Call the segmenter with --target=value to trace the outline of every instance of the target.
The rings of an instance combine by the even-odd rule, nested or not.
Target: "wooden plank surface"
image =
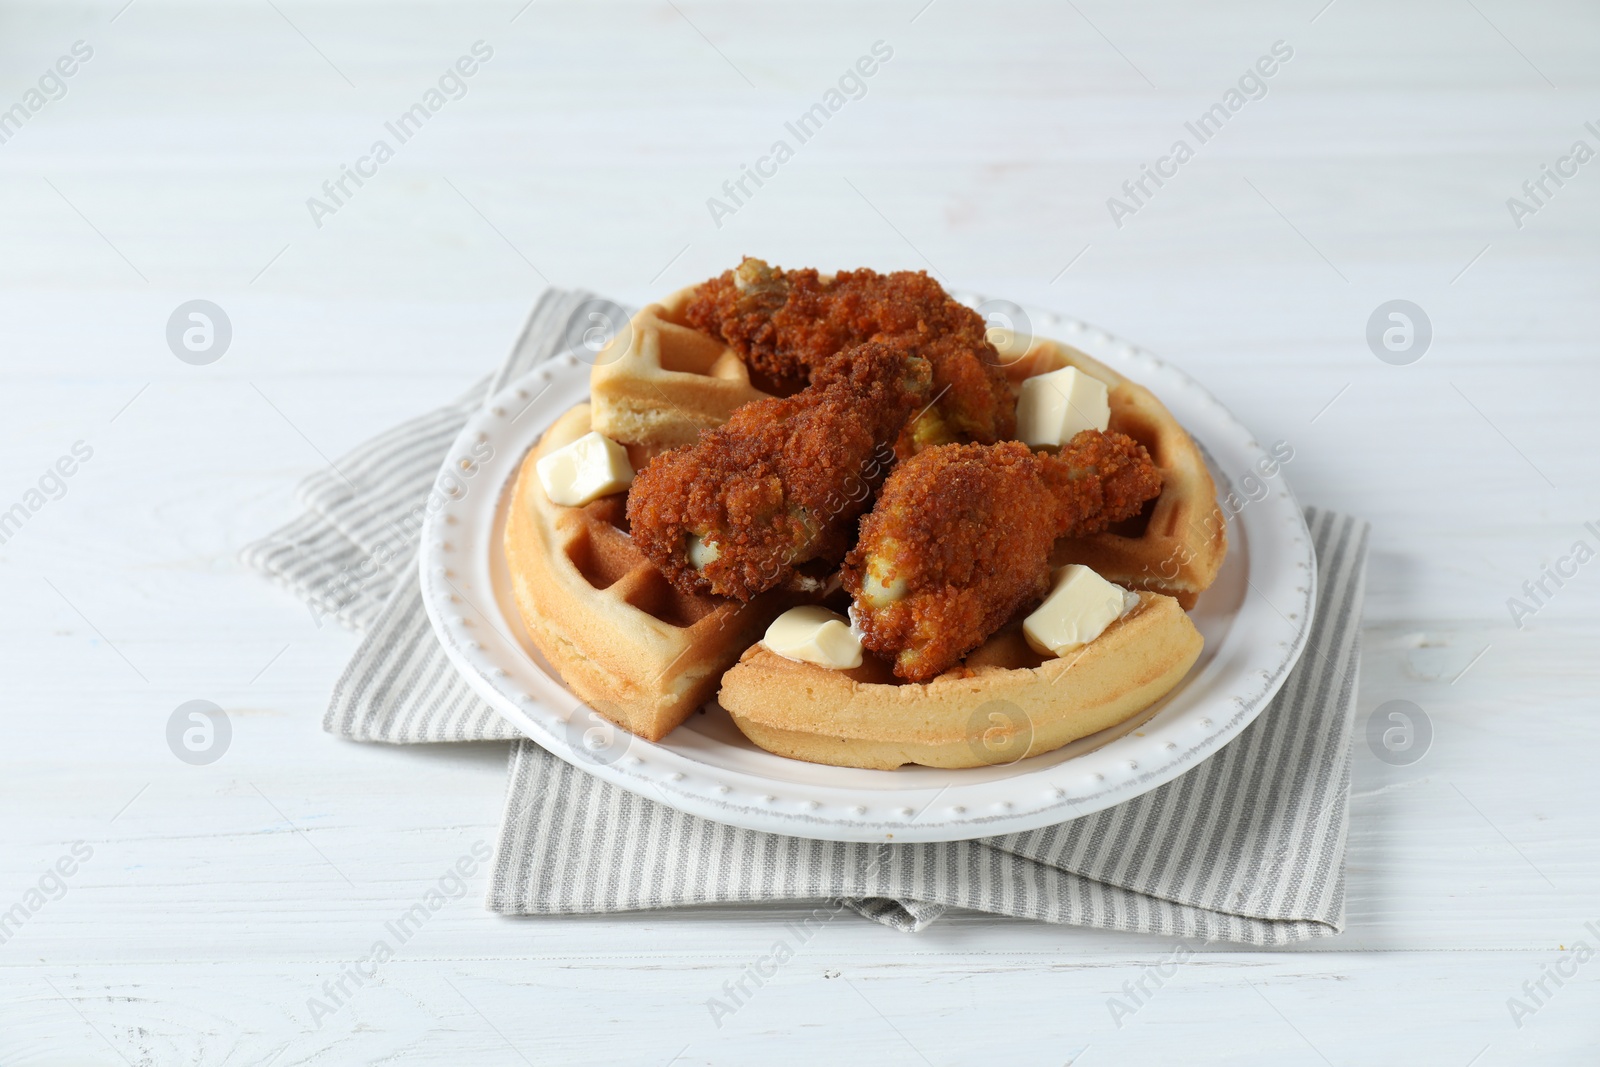
[[[1599,717],[1600,563],[1585,564],[1519,626],[1507,605],[1600,522],[1595,416],[1600,161],[1585,164],[1517,227],[1505,202],[1582,139],[1600,151],[1600,14],[1584,3],[1174,3],[569,4],[13,3],[0,10],[1,111],[81,39],[94,53],[1,147],[0,512],[82,441],[93,453],[1,546],[0,905],[30,912],[0,946],[0,1064],[812,1063],[824,1058],[883,1063],[1592,1063],[1600,1040],[1600,969],[1577,946],[1600,951]],[[1287,474],[1302,500],[1363,515],[1374,524],[1358,724],[1393,698],[1422,706],[1435,736],[1419,763],[1389,767],[1356,741],[1346,934],[1287,951],[1205,945],[1131,1015],[1111,1002],[1178,946],[1160,939],[953,915],[914,937],[840,916],[730,1019],[706,1008],[802,909],[737,908],[586,919],[505,921],[482,911],[483,873],[359,985],[347,976],[396,916],[495,831],[505,782],[503,745],[380,748],[332,741],[317,726],[329,688],[356,641],[234,562],[239,546],[292,516],[295,482],[360,440],[460,390],[499,359],[543,286],[582,286],[636,302],[721,270],[745,251],[788,264],[931,269],[952,285],[1064,310],[1140,342],[1198,377],[1265,440],[1294,446]],[[1118,229],[1105,204],[1281,40],[1293,58]],[[306,205],[479,40],[494,54],[393,158],[318,227]],[[719,228],[706,205],[879,40],[893,58]],[[167,350],[167,316],[194,297],[222,305],[235,333],[222,361],[190,367]],[[212,766],[185,766],[166,747],[167,717],[191,698],[229,710],[232,745]],[[1396,297],[1424,307],[1435,337],[1420,362],[1392,367],[1367,348],[1368,315]]]

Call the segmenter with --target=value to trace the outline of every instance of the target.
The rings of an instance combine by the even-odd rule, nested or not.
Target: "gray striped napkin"
[[[825,900],[901,930],[921,930],[951,905],[1048,921],[1271,945],[1336,933],[1342,922],[1344,841],[1366,526],[1356,520],[1308,508],[1321,574],[1321,594],[1308,650],[1276,699],[1244,734],[1193,772],[1127,804],[1053,828],[979,841],[899,846],[821,842],[742,830],[689,816],[590,777],[523,739],[512,747],[511,778],[488,906],[506,914],[585,913],[739,901]],[[420,510],[448,447],[469,415],[500,387],[561,350],[574,314],[591,295],[551,290],[541,297],[505,366],[455,401],[365,443],[299,487],[306,515],[243,550],[241,558],[289,588],[313,613],[366,633],[330,700],[323,728],[346,739],[395,743],[515,739],[518,735],[456,675],[426,621],[414,564]]]

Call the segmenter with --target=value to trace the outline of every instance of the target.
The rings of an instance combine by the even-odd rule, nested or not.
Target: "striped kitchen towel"
[[[1322,591],[1308,649],[1276,699],[1240,737],[1193,772],[1119,807],[1045,830],[963,843],[898,846],[821,842],[741,830],[689,816],[590,777],[524,740],[512,746],[510,783],[488,906],[506,914],[586,913],[740,901],[828,901],[899,929],[920,930],[951,905],[1049,921],[1267,945],[1336,933],[1343,920],[1343,858],[1366,525],[1315,509],[1306,512],[1316,544]],[[302,517],[244,550],[241,558],[291,589],[319,621],[334,619],[366,635],[333,691],[324,729],[351,740],[408,743],[518,738],[516,733],[458,677],[431,632],[414,569],[420,510],[459,427],[487,398],[535,364],[566,349],[597,299],[586,293],[549,291],[540,299],[507,362],[457,400],[379,436],[301,484]]]

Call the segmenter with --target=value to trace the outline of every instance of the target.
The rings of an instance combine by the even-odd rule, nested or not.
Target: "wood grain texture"
[[[1600,1035],[1600,961],[1584,964],[1518,1025],[1506,1005],[1581,941],[1600,949],[1600,776],[1596,776],[1600,563],[1585,564],[1519,629],[1506,604],[1600,521],[1594,466],[1600,162],[1587,164],[1517,229],[1504,202],[1600,123],[1600,15],[1583,3],[1176,3],[563,4],[13,3],[0,10],[1,108],[81,39],[95,54],[1,149],[0,512],[81,440],[94,454],[0,549],[0,905],[41,904],[0,946],[0,1063],[812,1063],[828,1057],[888,1063],[1590,1063]],[[1266,441],[1294,446],[1286,474],[1303,501],[1360,514],[1374,523],[1358,727],[1386,700],[1414,700],[1432,720],[1432,748],[1411,767],[1385,765],[1357,737],[1345,935],[1286,952],[1203,945],[1131,1015],[1107,1005],[1177,947],[1155,939],[952,915],[914,938],[841,916],[720,1027],[705,1004],[769,947],[800,908],[747,908],[569,920],[505,921],[482,911],[483,871],[323,1018],[311,1004],[476,842],[493,840],[504,784],[504,746],[370,747],[333,742],[317,728],[329,688],[355,640],[233,562],[239,546],[292,516],[294,483],[356,442],[460,390],[499,360],[542,286],[583,286],[637,302],[723,269],[745,251],[788,264],[928,268],[953,285],[1056,308],[1138,341],[1194,374]],[[495,50],[478,74],[319,229],[305,204],[480,39]],[[1294,58],[1119,229],[1105,205],[1279,39]],[[894,57],[719,228],[705,206],[880,39]],[[220,363],[189,367],[166,349],[167,316],[195,296],[225,307],[235,338]],[[227,708],[234,738],[219,762],[198,768],[174,759],[164,733],[176,705],[199,697]],[[1390,367],[1366,348],[1367,316],[1394,297],[1425,307],[1435,339],[1420,363]],[[77,841],[93,854],[58,884],[45,876]]]

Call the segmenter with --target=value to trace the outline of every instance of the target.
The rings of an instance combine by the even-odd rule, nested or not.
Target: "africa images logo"
[[[395,143],[380,137],[371,144],[367,153],[356,159],[353,165],[341,164],[339,174],[321,185],[324,198],[307,197],[306,205],[312,221],[319,230],[323,225],[323,218],[337,213],[368,180],[377,176],[380,167],[395,158],[397,147],[410,141],[434,115],[443,109],[448,101],[462,99],[469,91],[468,80],[495,55],[492,47],[480,39],[471,46],[470,55],[463,55],[437,79],[436,86],[428,88],[418,101],[383,126]]]
[[[798,146],[803,145],[816,136],[831,117],[842,110],[850,100],[861,100],[868,92],[867,80],[877,73],[894,55],[893,47],[881,39],[872,44],[869,55],[863,55],[837,79],[836,86],[827,89],[820,100],[784,126],[794,139],[794,144],[781,137],[774,141],[766,153],[756,159],[753,166],[741,164],[741,174],[723,183],[721,190],[726,198],[710,197],[705,201],[713,223],[720,230],[726,217],[731,217],[754,196],[751,183],[758,189],[777,175],[781,166],[794,158]]]
[[[17,134],[28,121],[50,103],[64,98],[69,90],[68,82],[94,55],[94,48],[83,40],[78,40],[70,47],[70,54],[60,56],[51,67],[46,69],[37,79],[36,86],[26,90],[18,102],[0,110],[0,144],[4,144]]]
[[[1279,39],[1270,47],[1270,54],[1261,56],[1222,95],[1221,99],[1202,112],[1195,120],[1184,122],[1185,129],[1194,139],[1194,145],[1182,137],[1175,140],[1166,154],[1149,163],[1141,164],[1140,175],[1122,182],[1121,190],[1126,199],[1114,196],[1107,198],[1106,205],[1112,222],[1121,230],[1125,219],[1138,213],[1168,181],[1177,177],[1181,167],[1194,159],[1198,148],[1216,137],[1227,123],[1249,103],[1265,98],[1269,92],[1268,80],[1293,58],[1295,49],[1285,41]]]

